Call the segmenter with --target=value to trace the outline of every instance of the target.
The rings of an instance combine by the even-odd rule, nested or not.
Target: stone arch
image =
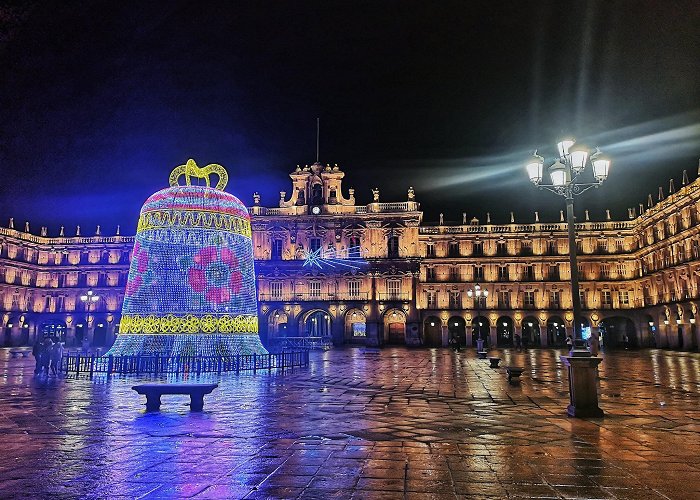
[[[490,342],[490,324],[489,319],[485,316],[476,316],[472,321],[472,345],[476,347],[478,339],[481,338],[484,342],[484,346],[487,346]]]
[[[388,344],[405,345],[406,341],[406,316],[404,312],[397,308],[391,308],[386,311],[383,316],[384,336],[384,342]]]
[[[439,317],[432,315],[424,319],[423,332],[423,344],[432,347],[438,347],[442,346],[442,323]]]
[[[331,316],[328,311],[319,308],[315,308],[304,313],[300,318],[299,328],[300,336],[309,337],[331,337]]]
[[[460,346],[466,346],[466,322],[463,317],[455,316],[448,319],[448,330],[450,339],[454,337],[458,341]]]
[[[267,337],[268,341],[272,341],[273,339],[285,337],[287,336],[289,318],[286,312],[282,309],[271,310],[267,318]]]
[[[541,346],[541,342],[540,321],[534,316],[527,316],[522,321],[522,338],[523,346],[526,347],[529,345],[536,346]]]
[[[547,341],[548,346],[557,346],[561,347],[566,345],[566,339],[567,335],[564,321],[560,316],[553,315],[548,318],[547,323]]]
[[[496,327],[497,335],[497,345],[500,347],[509,347],[513,346],[514,342],[514,324],[512,319],[508,316],[502,316],[498,318]]]
[[[601,320],[599,326],[601,334],[603,338],[603,344],[609,348],[623,348],[627,347],[632,348],[640,345],[636,329],[634,323],[629,317],[620,315],[608,316]],[[626,335],[628,341],[624,341]]]
[[[344,335],[345,342],[353,343],[356,342],[364,343],[366,339],[366,314],[359,308],[351,308],[345,313]]]

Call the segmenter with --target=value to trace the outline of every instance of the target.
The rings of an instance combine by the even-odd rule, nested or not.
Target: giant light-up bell
[[[191,158],[186,164],[175,168],[170,176],[170,187],[157,192],[148,198],[141,209],[125,294],[119,331],[114,345],[107,354],[118,355],[159,354],[163,356],[226,356],[238,354],[267,354],[258,337],[256,289],[250,219],[245,205],[234,196],[223,191],[228,179],[227,171],[221,165],[211,164],[200,169]],[[212,173],[220,177],[215,188],[210,187],[209,177]],[[191,178],[205,179],[206,186],[191,185]],[[183,175],[187,185],[177,184]]]

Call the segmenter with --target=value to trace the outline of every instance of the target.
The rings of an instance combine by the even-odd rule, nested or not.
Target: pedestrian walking
[[[52,349],[53,347],[53,341],[48,337],[43,340],[43,348],[40,355],[40,372],[48,374],[49,370]]]
[[[62,341],[57,341],[52,347],[50,358],[50,370],[53,375],[57,375],[57,372],[60,368],[64,350]]]

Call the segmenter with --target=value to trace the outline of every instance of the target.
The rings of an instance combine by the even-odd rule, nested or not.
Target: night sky
[[[5,2],[0,8],[0,156],[3,177],[0,183],[0,224],[13,217],[18,228],[29,219],[34,233],[43,224],[55,235],[61,224],[73,235],[77,223],[90,235],[98,223],[108,235],[121,223],[123,233],[133,234],[139,207],[152,192],[167,186],[169,171],[192,156],[198,164],[221,163],[230,171],[229,191],[251,205],[253,191],[261,192],[263,206],[277,206],[280,190],[290,190],[288,174],[297,165],[316,161],[316,117],[321,119],[320,160],[339,164],[346,173],[344,188],[355,187],[358,203],[369,203],[373,186],[381,188],[381,201],[403,201],[411,184],[430,223],[443,211],[447,221],[460,221],[462,212],[484,219],[488,210],[494,223],[508,221],[513,210],[517,221],[532,221],[538,209],[543,220],[557,220],[564,199],[532,187],[522,165],[535,148],[551,162],[557,139],[568,132],[590,146],[598,145],[614,159],[610,178],[601,188],[577,198],[578,209],[589,208],[594,220],[603,220],[605,207],[617,218],[626,218],[628,207],[644,202],[673,176],[678,187],[685,168],[694,180],[700,155],[700,4],[697,0],[564,2],[489,1],[255,1],[243,2],[164,1],[54,2]]]

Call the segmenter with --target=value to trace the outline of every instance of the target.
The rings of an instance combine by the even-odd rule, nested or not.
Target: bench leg
[[[152,394],[146,394],[146,411],[159,411],[161,403],[160,395]]]
[[[191,401],[190,408],[191,406],[191,411],[202,411],[203,409],[203,403],[204,405],[203,399],[204,395],[202,394],[191,394]]]

